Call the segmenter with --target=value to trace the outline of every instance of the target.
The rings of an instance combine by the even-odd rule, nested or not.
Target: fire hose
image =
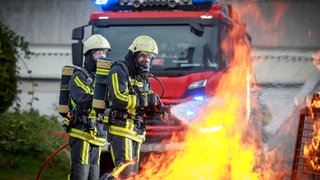
[[[36,180],[40,180],[41,174],[46,165],[52,160],[54,156],[60,152],[62,150],[67,147],[69,143],[68,142],[66,143],[60,147],[54,152],[50,155],[42,165],[37,175],[37,176]]]

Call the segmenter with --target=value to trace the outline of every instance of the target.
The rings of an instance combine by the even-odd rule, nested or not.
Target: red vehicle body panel
[[[173,76],[175,77],[162,76],[157,78],[163,83],[165,90],[164,96],[162,98],[162,102],[165,104],[177,104],[189,100],[193,97],[189,97],[183,98],[183,97],[188,88],[190,84],[196,81],[203,80],[207,79],[208,81],[205,91],[205,95],[209,96],[214,94],[215,89],[218,84],[219,79],[221,78],[222,72],[220,71],[216,72],[212,71],[208,71],[204,72],[200,72],[186,75],[182,76]],[[162,89],[160,85],[155,79],[151,78],[151,84],[153,91],[154,91],[158,94],[162,94]]]
[[[201,16],[205,15],[209,15],[215,18],[223,18],[222,13],[222,9],[220,5],[217,4],[212,6],[211,10],[203,11],[155,11],[143,11],[123,12],[99,12],[91,14],[90,19],[91,20],[103,18],[116,19],[122,19],[139,18],[143,19],[148,18],[168,18],[166,19],[175,18],[198,18]]]

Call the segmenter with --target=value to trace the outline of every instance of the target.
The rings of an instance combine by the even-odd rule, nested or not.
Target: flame
[[[320,151],[320,147],[319,149],[320,143],[320,122],[316,120],[317,121],[313,121],[313,133],[311,143],[305,145],[304,148],[304,153],[305,157],[310,164],[313,170],[319,171],[320,169],[320,155],[319,157]]]
[[[125,163],[121,165],[111,173],[111,176],[115,178],[118,178],[119,174],[128,166],[130,165],[134,165],[136,162],[136,160],[132,160],[134,161],[130,161]]]
[[[319,94],[314,94],[312,98],[311,103],[309,100],[309,109],[308,107],[310,117],[312,120],[312,124],[313,130],[311,142],[306,144],[304,147],[304,153],[305,157],[311,166],[313,170],[319,171],[320,169],[320,155],[319,157],[320,151],[320,147],[319,149],[320,143],[320,125],[319,116],[320,102],[320,98]]]
[[[250,48],[247,42],[239,38],[245,36],[245,31],[240,23],[235,23],[235,27],[231,31],[230,35],[223,43],[221,48],[225,50],[226,54],[234,54],[229,69],[219,82],[215,96],[223,99],[223,101],[218,103],[213,99],[207,106],[202,109],[199,117],[190,126],[185,141],[181,146],[179,150],[168,151],[160,154],[151,154],[145,161],[141,162],[141,171],[130,179],[226,179],[278,179],[282,179],[286,172],[278,172],[272,168],[281,160],[281,156],[276,150],[265,152],[261,138],[260,130],[253,127],[254,122],[250,117],[248,111],[257,104],[255,99],[250,99],[249,93],[252,83],[251,81],[255,79],[252,70],[252,60],[250,54]],[[277,23],[281,16],[281,14],[284,10],[282,5],[279,10],[273,23]],[[268,30],[268,26],[262,23],[263,29]],[[233,18],[239,17],[238,14],[233,14]],[[269,27],[274,29],[274,24]],[[277,161],[273,157],[278,158]],[[274,38],[280,38],[275,36]]]
[[[250,132],[249,121],[247,118],[247,84],[248,74],[252,75],[251,66],[250,50],[246,41],[239,41],[233,45],[231,41],[226,41],[222,48],[231,49],[230,46],[235,46],[234,58],[230,65],[230,69],[221,80],[217,90],[216,96],[224,99],[222,104],[217,105],[215,101],[210,102],[208,106],[202,109],[202,114],[196,122],[190,125],[186,140],[179,151],[172,151],[162,154],[154,154],[141,164],[142,168],[142,172],[134,177],[134,179],[259,179],[259,174],[254,171],[256,150],[258,149],[254,133]],[[244,31],[240,26],[233,29],[231,35],[234,36],[244,35]]]

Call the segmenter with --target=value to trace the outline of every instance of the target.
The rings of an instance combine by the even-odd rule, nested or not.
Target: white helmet
[[[102,36],[103,35],[97,34],[95,34],[91,36],[84,42],[83,50],[83,54],[86,54],[89,50],[96,49],[108,49],[106,50],[111,51],[111,47],[107,39]]]
[[[158,48],[157,44],[154,39],[151,38],[151,37],[144,35],[140,35],[142,36],[137,37],[132,43],[128,49],[134,53],[140,51],[141,51],[154,54],[157,55],[158,53]]]

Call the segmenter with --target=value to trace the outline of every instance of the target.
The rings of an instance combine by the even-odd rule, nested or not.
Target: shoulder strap
[[[133,87],[131,84],[131,78],[129,72],[129,70],[126,64],[119,60],[118,60],[113,63],[115,64],[120,64],[124,71],[125,71],[127,78],[129,89],[130,92],[134,92]]]
[[[126,64],[119,60],[115,61],[114,60],[114,64],[120,64],[125,72],[128,78],[130,78],[128,66],[127,68]]]
[[[89,85],[92,86],[93,82],[93,80],[90,74],[89,73],[84,67],[76,66],[76,70],[78,70],[83,73],[85,74],[87,83],[91,84]]]

